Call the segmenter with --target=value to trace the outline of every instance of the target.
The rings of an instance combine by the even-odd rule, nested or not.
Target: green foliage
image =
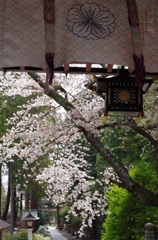
[[[39,234],[35,234],[37,233],[33,234],[33,240],[43,240],[43,236]],[[45,237],[45,240],[51,240],[51,238],[49,237]]]
[[[82,135],[82,137],[81,140],[78,140],[73,144],[77,146],[74,151],[73,153],[77,156],[78,155],[83,156],[84,158],[90,166],[88,167],[89,173],[87,174],[95,178],[95,180],[97,176],[96,173],[96,151],[93,146],[86,141],[85,140]],[[85,167],[84,166],[80,166],[80,169],[83,170],[84,170]],[[73,161],[77,164],[78,162],[75,160]]]
[[[68,226],[69,229],[73,229],[73,232],[78,232],[81,226],[82,218],[80,217],[71,215],[70,218]]]
[[[26,240],[28,239],[28,232],[25,228],[24,230],[21,230],[18,234],[19,240],[23,240],[21,239]]]
[[[2,235],[2,239],[9,240],[10,234],[8,232],[4,232],[3,230]]]
[[[28,240],[28,231],[25,229],[23,229],[19,231],[18,234],[12,235],[9,234],[11,233],[5,232],[3,234],[2,239],[7,240]],[[43,240],[43,235],[34,233],[33,235],[32,233],[32,239],[35,240]],[[46,240],[51,240],[51,237],[46,237]]]
[[[66,204],[62,206],[62,208],[59,213],[59,217],[61,220],[65,220],[65,218],[68,214],[69,208],[70,207]]]
[[[16,176],[16,185],[19,184],[20,188],[19,187],[20,191],[24,191],[26,188],[23,183],[28,182],[27,185],[27,189],[30,193],[33,189],[33,191],[36,191],[36,195],[38,195],[38,198],[43,198],[41,197],[45,196],[44,190],[46,189],[48,185],[47,183],[43,183],[41,184],[29,174],[28,175],[28,170],[23,168],[23,160],[19,160],[17,156],[14,156],[14,161],[16,161],[16,165],[14,165],[14,169],[13,174],[15,174]],[[32,163],[28,164],[30,169],[34,168],[36,172],[37,176],[40,173],[43,168],[46,168],[50,166],[50,162],[49,155],[47,154],[45,154]],[[20,174],[17,175],[17,172],[19,168],[21,170],[20,173]],[[36,167],[35,169],[36,164],[38,164],[38,168]]]
[[[141,161],[136,164],[133,169],[130,170],[130,176],[137,182],[148,189],[154,191],[158,191],[158,183],[157,174],[156,169],[157,171],[157,165],[155,152],[149,151],[149,152],[144,154],[141,159]]]
[[[38,203],[38,216],[39,218],[38,222],[38,226],[43,225],[45,225],[47,222],[47,218],[44,210],[45,208],[43,202],[40,200]]]
[[[140,160],[140,156],[142,152],[142,148],[148,145],[148,141],[134,131],[130,130],[123,126],[117,126],[113,129],[109,128],[105,129],[104,134],[101,140],[104,145],[111,151],[114,156],[119,158],[119,160],[128,166],[133,163],[141,161]],[[103,158],[99,155],[97,155],[97,173],[99,176],[99,173],[103,171],[106,167],[110,167],[109,166]]]
[[[8,233],[3,233],[3,239],[8,240],[28,240],[28,231],[25,229],[23,229],[19,231],[18,234],[12,235],[11,235]]]
[[[140,239],[140,234],[144,235],[144,212],[140,211],[142,219],[138,223],[138,220],[136,216],[143,204],[142,203],[138,201],[130,194],[125,190],[124,189],[120,189],[116,186],[115,185],[112,189],[113,191],[108,193],[108,213],[104,224],[103,225],[105,231],[102,237],[102,240],[110,240],[108,239],[119,240],[124,239],[124,240],[128,239],[132,239],[132,234],[135,238],[135,239]],[[138,232],[138,228],[137,224],[140,224],[141,222],[142,232]],[[139,238],[136,238],[137,233],[138,235],[139,233]]]
[[[107,240],[111,239],[116,240],[122,240],[131,239],[140,240],[144,235],[144,226],[146,222],[151,222],[157,224],[158,219],[157,214],[158,216],[158,208],[154,207],[145,206],[140,200],[128,192],[124,189],[118,188],[117,186],[113,186],[111,191],[108,194],[108,211],[107,216],[103,225],[105,231],[102,236],[102,240]],[[153,190],[157,190],[158,182],[156,169],[155,167],[156,161],[153,160],[153,154],[148,153],[144,155],[139,163],[136,164],[134,168],[130,170],[130,175],[133,179],[147,188]]]
[[[45,237],[51,237],[50,232],[48,230],[47,226],[40,226],[37,231],[37,233],[43,235]]]
[[[104,223],[103,226],[105,230],[104,234],[103,235],[102,240],[106,240],[113,239],[113,240],[132,239],[140,240],[144,235],[144,227],[145,223],[149,221],[154,222],[156,221],[158,210],[156,207],[147,207],[140,201],[132,195],[125,190],[123,189],[119,189],[118,187],[114,187],[112,192],[109,194],[108,198],[109,206],[107,218]]]
[[[5,135],[7,129],[6,124],[6,119],[9,118],[10,114],[10,110],[8,104],[6,103],[5,102],[3,97],[1,93],[0,94],[0,136],[1,138],[4,134]]]
[[[37,193],[39,198],[40,198],[44,196],[44,190],[46,189],[47,185],[46,183],[42,185],[42,189],[40,184],[28,174],[28,170],[27,170],[22,167],[26,159],[21,159],[19,160],[18,156],[14,155],[13,158],[15,163],[13,171],[13,175],[17,176],[16,177],[15,181],[17,186],[19,183],[20,188],[20,192],[26,189],[26,186],[25,188],[23,183],[28,182],[27,186],[27,190],[29,191],[36,190],[36,195]],[[25,108],[25,104],[27,104],[27,102],[32,100],[36,98],[39,94],[37,93],[38,94],[33,94],[27,97],[23,97],[19,95],[8,97],[7,95],[5,98],[9,107],[10,111],[10,117],[12,117],[15,113],[15,116],[17,112],[23,104],[23,108]],[[50,166],[50,162],[49,155],[45,154],[29,165],[29,168],[34,168],[36,172],[36,174],[39,174],[43,168]],[[48,110],[48,107],[43,106],[45,107],[39,108],[33,108],[31,109],[29,114],[31,115],[40,113],[43,111]],[[20,139],[16,139],[12,144],[19,142],[20,142]],[[7,127],[9,128],[13,127],[11,125]],[[38,168],[35,167],[38,162]],[[21,120],[19,117],[19,121]],[[20,168],[20,172],[18,171]],[[43,189],[43,191],[40,190]],[[18,73],[17,76],[18,78]]]
[[[9,109],[9,116],[6,116],[6,118],[10,118],[13,117],[14,113],[15,115],[16,113],[19,108],[19,106],[20,106],[27,103],[28,99],[29,98],[25,98],[21,96],[15,96],[13,97],[4,97],[7,102],[7,105]],[[10,129],[13,127],[10,125],[8,125],[7,128]]]
[[[39,216],[38,224],[38,228],[40,225],[44,225],[48,224],[49,218],[50,220],[53,216],[53,214],[52,207],[53,209],[52,203],[51,201],[47,201],[46,198],[43,198],[39,200],[38,203],[38,218]]]
[[[44,237],[39,234],[34,233],[33,236],[33,240],[40,240]]]
[[[83,152],[85,153],[84,159],[88,162],[87,163],[91,165],[90,168],[90,170],[89,175],[95,178],[94,179],[98,178],[97,177],[96,164],[96,151],[93,146],[84,141],[83,142],[83,147],[87,149],[85,151],[83,148]]]
[[[69,220],[67,224],[68,229],[70,230],[70,228],[73,232],[77,232],[80,229],[81,225],[82,218],[78,216],[75,216],[71,214],[69,216]],[[59,218],[61,222],[61,230],[63,227],[63,223],[65,222],[65,218],[68,214],[69,209],[71,205],[70,203],[68,204],[64,204],[60,210],[59,213]]]

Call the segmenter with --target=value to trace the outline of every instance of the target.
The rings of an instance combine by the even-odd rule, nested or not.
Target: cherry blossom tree
[[[3,94],[11,95],[18,94],[25,96],[36,95],[28,100],[27,104],[20,107],[18,111],[8,122],[12,127],[10,131],[2,138],[3,142],[0,146],[4,161],[12,161],[15,154],[19,159],[24,160],[23,168],[31,170],[31,177],[36,177],[35,171],[29,166],[40,157],[51,151],[50,157],[53,163],[51,167],[39,170],[40,174],[37,176],[37,180],[42,183],[44,181],[49,183],[47,190],[48,194],[57,205],[67,200],[74,203],[69,211],[75,215],[79,212],[83,220],[81,231],[88,225],[91,226],[93,219],[101,214],[105,215],[106,201],[106,197],[95,190],[93,186],[97,184],[103,187],[105,193],[109,183],[114,183],[130,192],[139,198],[141,201],[150,206],[158,206],[158,194],[145,188],[133,180],[130,176],[127,167],[123,165],[119,159],[115,157],[107,147],[103,145],[100,139],[101,134],[106,127],[113,128],[119,125],[124,125],[128,129],[133,129],[148,140],[156,152],[158,151],[157,136],[157,124],[155,121],[157,114],[153,112],[152,120],[150,116],[152,108],[149,107],[149,117],[142,124],[138,125],[135,120],[130,118],[117,120],[109,119],[106,124],[102,122],[102,116],[104,108],[104,99],[91,91],[94,82],[90,79],[84,76],[74,76],[56,75],[54,84],[46,92],[45,78],[44,74],[29,73],[29,77],[26,73],[20,74],[9,73],[2,78],[0,87]],[[106,170],[102,175],[102,178],[96,181],[88,176],[88,166],[84,159],[84,152],[74,153],[75,143],[84,137],[111,166],[111,171]],[[32,109],[39,109],[44,110],[39,112],[32,113]],[[155,97],[155,103],[154,107],[157,108],[157,101]],[[86,166],[81,170],[79,166]],[[114,178],[114,171],[116,176]],[[38,167],[38,161],[36,167]]]
[[[130,176],[127,168],[116,158],[111,154],[110,150],[105,147],[98,138],[99,130],[103,129],[106,127],[114,127],[119,124],[125,125],[127,128],[131,128],[144,137],[153,145],[155,151],[158,152],[157,135],[157,128],[158,124],[153,121],[157,118],[157,114],[153,115],[152,120],[149,122],[152,124],[148,124],[149,119],[145,120],[147,121],[141,125],[137,124],[134,119],[128,118],[123,121],[112,122],[106,124],[102,123],[99,117],[103,106],[102,104],[103,102],[96,96],[90,101],[91,92],[86,89],[80,89],[81,94],[80,99],[73,102],[67,101],[69,100],[60,95],[57,90],[62,90],[62,92],[67,93],[65,89],[57,86],[59,85],[54,85],[47,94],[49,97],[53,99],[65,109],[69,114],[69,118],[76,128],[76,132],[84,135],[88,142],[92,144],[97,151],[111,166],[114,170],[117,175],[118,179],[116,180],[111,178],[110,180],[119,186],[124,188],[136,196],[142,201],[146,204],[150,206],[158,206],[158,194],[147,189],[142,186],[133,180]],[[45,84],[37,74],[30,74],[39,85],[45,90]],[[84,95],[89,102],[89,104],[83,105],[83,97]],[[157,109],[157,101],[156,99],[154,107]],[[87,106],[89,107],[90,113],[88,114]],[[75,107],[76,102],[80,106]],[[83,83],[86,84],[86,82]]]
[[[4,79],[1,87],[3,93],[10,96],[20,94],[19,88],[17,91],[8,84],[8,79],[12,78],[16,85],[19,80],[23,78],[26,82],[28,78],[27,84],[22,89],[22,96],[24,97],[32,96],[25,105],[19,106],[19,108],[12,118],[8,119],[8,124],[11,128],[6,135],[2,137],[3,142],[1,146],[2,155],[6,162],[14,162],[15,156],[22,162],[21,169],[17,169],[17,176],[19,176],[25,172],[25,176],[23,180],[25,180],[24,187],[26,187],[31,179],[36,177],[37,172],[34,170],[38,167],[39,175],[36,180],[42,183],[42,188],[44,188],[43,182],[49,183],[50,188],[47,189],[47,194],[52,197],[53,203],[57,205],[66,201],[74,202],[74,204],[69,211],[73,214],[76,210],[76,203],[78,200],[78,211],[82,212],[83,218],[83,226],[86,227],[86,220],[90,226],[96,215],[105,214],[106,202],[106,198],[100,195],[98,191],[94,191],[93,189],[96,183],[93,178],[88,176],[88,165],[84,158],[84,151],[80,151],[76,152],[75,147],[75,142],[80,139],[81,133],[74,131],[74,124],[70,124],[69,115],[65,116],[65,112],[61,111],[59,106],[53,102],[50,98],[42,94],[41,89],[37,85],[37,91],[35,91],[35,86],[32,81],[32,89],[30,83],[31,79],[25,74],[21,75],[10,73],[8,73]],[[39,158],[50,151],[54,151],[49,155],[53,163],[52,167],[43,169],[40,166]],[[66,94],[61,88],[64,96]],[[31,95],[35,94],[35,98]],[[34,110],[38,108],[38,112]],[[105,182],[104,177],[102,182]],[[34,167],[31,166],[35,163]],[[71,95],[73,101],[73,95]],[[87,215],[90,217],[87,219]],[[68,141],[70,136],[70,141]],[[101,185],[104,184],[100,182]],[[107,183],[105,185],[107,188]]]

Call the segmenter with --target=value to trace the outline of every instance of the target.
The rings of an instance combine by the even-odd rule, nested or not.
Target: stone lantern
[[[26,221],[26,223],[28,231],[28,240],[32,240],[32,233],[34,221],[38,220],[40,218],[38,217],[37,216],[37,210],[33,209],[25,209],[23,212],[23,216],[21,220]]]
[[[145,236],[144,240],[154,240],[155,239],[154,234],[154,225],[153,224],[149,222],[150,223],[146,223],[145,226]]]

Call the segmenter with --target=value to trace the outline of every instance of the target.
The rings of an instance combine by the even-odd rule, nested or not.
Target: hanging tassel
[[[49,53],[51,52],[47,53],[46,52],[45,59],[49,69],[49,83],[51,86],[54,76],[54,53]]]
[[[108,114],[108,111],[105,111],[104,113],[103,122],[106,122]]]
[[[145,70],[143,53],[143,49],[141,37],[141,28],[140,28],[138,12],[137,5],[137,0],[126,0],[127,4],[128,13],[129,23],[131,30],[131,34],[133,49],[133,57],[135,65],[135,74],[136,72],[135,82],[136,86],[141,87],[144,85],[145,81]]]
[[[140,118],[138,117],[136,117],[136,122],[139,123],[140,123]]]
[[[49,69],[47,67],[46,76],[45,89],[44,93],[45,91],[45,94],[48,94],[49,90]]]
[[[54,38],[55,30],[55,0],[43,0],[44,17],[44,21],[45,25],[44,24],[45,38],[45,60],[49,69],[49,84],[51,85],[53,80],[54,74],[54,58],[55,40],[55,36]]]
[[[136,86],[141,87],[145,84],[146,80],[145,79],[145,72],[144,59],[143,55],[140,55],[139,57],[134,54],[133,53],[133,57],[135,64],[135,75],[136,73],[135,82]]]

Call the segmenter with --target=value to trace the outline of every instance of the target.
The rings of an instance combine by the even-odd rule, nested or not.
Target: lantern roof
[[[107,76],[97,77],[95,77],[97,81],[97,92],[100,93],[104,93],[106,92],[107,84],[117,84],[121,86],[125,85],[129,87],[133,86],[134,87],[139,87],[136,83],[135,79],[135,75],[133,72],[131,75],[128,71],[128,69],[124,69],[123,66],[121,69],[117,69],[117,74],[113,75],[111,72],[111,75]],[[156,75],[157,74],[146,74],[146,77],[142,86],[142,94],[145,94],[149,88],[152,84]]]
[[[12,225],[6,222],[1,219],[0,220],[0,230],[3,229],[7,228],[11,226]]]
[[[37,210],[35,209],[24,209],[23,214],[22,220],[37,220],[40,218],[38,217],[37,216]]]

